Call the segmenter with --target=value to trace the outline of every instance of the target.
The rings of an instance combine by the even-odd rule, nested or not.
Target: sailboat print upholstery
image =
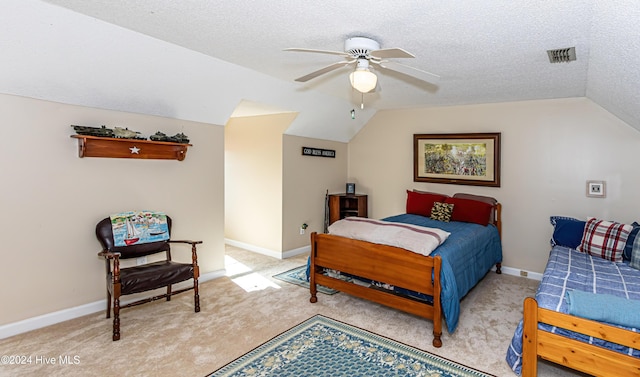
[[[119,246],[115,244],[111,217],[107,217],[99,222],[96,226],[96,235],[103,248],[97,255],[104,257],[106,268],[107,302],[106,318],[110,318],[113,304],[113,334],[112,339],[115,341],[120,339],[120,309],[164,298],[169,302],[172,295],[194,289],[194,312],[200,312],[198,285],[199,271],[196,246],[203,241],[177,240],[168,239],[154,242],[140,243],[135,243],[128,246]],[[166,293],[156,296],[140,300],[120,306],[120,296],[158,289],[166,286]],[[171,257],[171,244],[184,244],[191,245],[191,263],[174,262]],[[138,258],[159,253],[163,253],[165,257],[161,260],[145,264],[128,267],[120,267],[120,259]],[[193,286],[173,291],[171,285],[193,279]],[[167,235],[170,234],[172,222],[170,217],[166,215]]]
[[[169,240],[169,232],[166,214],[161,212],[147,211],[129,211],[116,214],[110,216],[114,241],[116,246],[129,246],[135,244],[148,243],[166,240]]]

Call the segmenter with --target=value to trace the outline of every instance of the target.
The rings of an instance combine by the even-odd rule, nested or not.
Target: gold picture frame
[[[500,187],[500,141],[501,133],[457,133],[453,134],[414,134],[414,182],[424,182],[481,186]]]

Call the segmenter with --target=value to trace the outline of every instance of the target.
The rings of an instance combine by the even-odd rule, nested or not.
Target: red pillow
[[[476,223],[485,226],[489,224],[492,207],[490,204],[474,200],[449,197],[445,199],[445,203],[455,204],[451,220],[456,221]]]
[[[420,215],[428,217],[431,215],[431,210],[433,206],[434,202],[443,202],[448,196],[440,194],[428,193],[423,193],[407,190],[406,213]]]

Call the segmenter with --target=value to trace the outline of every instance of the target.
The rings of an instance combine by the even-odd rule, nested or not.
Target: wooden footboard
[[[317,302],[317,284],[336,289],[349,294],[369,300],[429,319],[433,320],[433,347],[441,347],[442,323],[442,311],[440,299],[441,288],[440,281],[441,257],[428,257],[396,247],[371,243],[327,234],[320,234],[313,232],[311,236],[310,302]],[[433,304],[399,296],[379,290],[355,284],[322,274],[324,268],[336,270],[364,278],[378,281],[433,296]]]
[[[524,317],[523,338],[522,377],[530,377],[537,376],[537,357],[583,372],[598,376],[623,377],[640,375],[640,359],[594,345],[568,338],[538,329],[538,323],[543,323],[591,336],[636,349],[640,349],[640,334],[613,326],[590,320],[538,307],[537,301],[530,297],[524,300]]]

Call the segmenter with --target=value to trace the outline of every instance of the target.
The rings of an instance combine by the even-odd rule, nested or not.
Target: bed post
[[[496,226],[499,233],[500,239],[502,236],[502,231],[501,212],[501,203],[496,203],[495,206],[495,215],[494,219],[495,225]]]
[[[523,342],[522,361],[522,377],[537,377],[537,344],[538,310],[537,301],[531,297],[527,297],[524,302]]]
[[[432,342],[432,345],[437,348],[442,347],[442,342],[441,338],[442,332],[442,318],[441,295],[441,283],[440,279],[441,275],[441,257],[438,255],[433,258],[433,284],[434,288],[433,299],[433,332],[434,338]]]
[[[496,203],[494,209],[495,210],[494,215],[494,223],[498,231],[500,240],[502,239],[502,232],[501,211],[501,207],[502,209],[501,203]],[[501,263],[496,263],[496,271],[497,275],[502,273],[501,268]]]
[[[315,268],[316,245],[316,240],[317,232],[311,232],[311,244],[310,267],[309,271],[310,287],[310,295],[311,293],[310,302],[313,303],[317,303],[317,289],[315,280],[316,266]]]

